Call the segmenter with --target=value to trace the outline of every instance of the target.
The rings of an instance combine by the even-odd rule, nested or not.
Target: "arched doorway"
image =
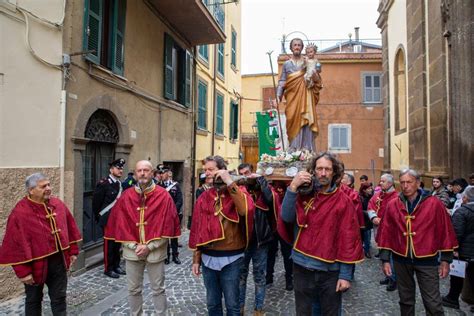
[[[84,137],[90,140],[86,145],[85,151],[83,153],[83,248],[85,249],[93,247],[102,242],[103,233],[95,220],[92,208],[92,199],[94,190],[98,181],[102,178],[107,176],[109,172],[109,168],[108,163],[113,160],[115,156],[116,146],[119,141],[119,135],[117,126],[111,114],[105,110],[97,110],[92,115],[88,121],[85,130]]]

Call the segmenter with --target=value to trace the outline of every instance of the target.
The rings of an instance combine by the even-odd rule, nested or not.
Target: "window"
[[[208,62],[209,58],[208,49],[208,45],[199,45],[198,48],[198,52],[200,57],[207,62]]]
[[[351,149],[351,124],[329,124],[328,128],[329,150],[335,152],[346,153],[350,153]]]
[[[236,31],[232,29],[231,40],[231,67],[232,65],[235,69],[236,68],[237,56],[237,35]]]
[[[397,54],[395,62],[394,80],[395,88],[395,133],[402,133],[406,131],[407,125],[407,121],[406,117],[407,113],[406,90],[406,85],[405,62],[404,53],[402,49],[400,49]]]
[[[265,87],[267,88],[262,88],[262,110],[267,110],[271,109],[271,101],[269,100],[274,100],[276,99],[275,94],[275,89],[272,87]]]
[[[214,16],[218,24],[223,31],[225,28],[225,15],[224,8],[220,1],[214,1],[213,5],[214,9]]]
[[[216,128],[215,133],[222,136],[224,135],[223,130],[223,121],[224,115],[223,117],[224,107],[224,96],[220,94],[216,94]]]
[[[204,82],[200,81],[198,83],[198,120],[197,125],[199,129],[207,130],[207,86]]]
[[[382,103],[382,99],[381,78],[381,74],[376,74],[373,73],[369,74],[363,74],[363,103]]]
[[[165,33],[165,47],[164,58],[165,62],[164,73],[164,95],[166,99],[175,101],[187,107],[191,106],[191,91],[192,61],[192,57],[190,53],[184,49],[183,49],[175,42],[171,36]]]
[[[230,140],[238,140],[239,117],[239,110],[238,105],[235,101],[231,101],[230,106],[230,127],[229,136]]]
[[[223,43],[219,43],[217,49],[217,71],[219,75],[224,76],[224,45]]]
[[[85,55],[86,59],[93,63],[101,65],[112,70],[115,74],[123,75],[124,69],[124,39],[125,27],[126,5],[126,0],[85,0],[84,28],[83,31],[83,50],[90,52]]]

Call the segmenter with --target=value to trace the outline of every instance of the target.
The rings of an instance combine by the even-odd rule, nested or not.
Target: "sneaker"
[[[455,309],[459,309],[460,308],[458,300],[454,300],[450,298],[447,295],[442,297],[442,304],[443,306]]]

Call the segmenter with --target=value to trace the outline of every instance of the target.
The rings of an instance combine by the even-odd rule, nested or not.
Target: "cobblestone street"
[[[105,277],[102,272],[102,265],[79,275],[71,278],[69,282],[68,301],[68,314],[73,315],[125,315],[129,314],[127,299],[126,279],[122,276],[119,280]],[[366,259],[362,264],[358,265],[352,288],[343,296],[343,307],[345,315],[399,315],[398,306],[398,292],[388,292],[378,282],[382,277],[378,259]],[[166,267],[166,290],[168,301],[168,315],[206,315],[205,290],[202,277],[196,278],[191,275],[191,253],[186,247],[188,234],[186,231],[181,239],[183,246],[181,255],[182,265],[176,265],[172,263]],[[265,304],[266,315],[294,315],[294,299],[293,292],[284,291],[284,271],[280,255],[277,260],[275,283],[268,288]],[[23,296],[0,304],[0,315],[19,315],[24,313]],[[250,274],[247,295],[246,315],[252,315],[254,294],[252,276]],[[144,291],[145,309],[145,315],[153,315],[153,306],[151,302],[151,291],[147,280]],[[445,308],[446,315],[469,315],[469,306],[461,301],[462,311]],[[425,315],[420,296],[418,292],[417,305],[417,315]],[[51,315],[46,292],[45,294],[44,315]],[[442,294],[446,293],[450,283],[444,279],[441,284]]]

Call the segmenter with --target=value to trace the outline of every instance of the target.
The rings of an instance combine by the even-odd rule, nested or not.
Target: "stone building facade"
[[[420,171],[430,184],[431,177],[439,175],[449,178],[466,177],[473,171],[474,161],[473,135],[472,128],[473,106],[472,89],[473,85],[471,76],[472,64],[473,32],[472,1],[448,1],[404,0],[400,1],[382,0],[379,5],[380,16],[377,22],[381,30],[383,43],[384,89],[386,97],[384,101],[386,134],[385,141],[386,152],[391,152],[385,158],[385,168],[396,172],[405,167],[410,167]]]

